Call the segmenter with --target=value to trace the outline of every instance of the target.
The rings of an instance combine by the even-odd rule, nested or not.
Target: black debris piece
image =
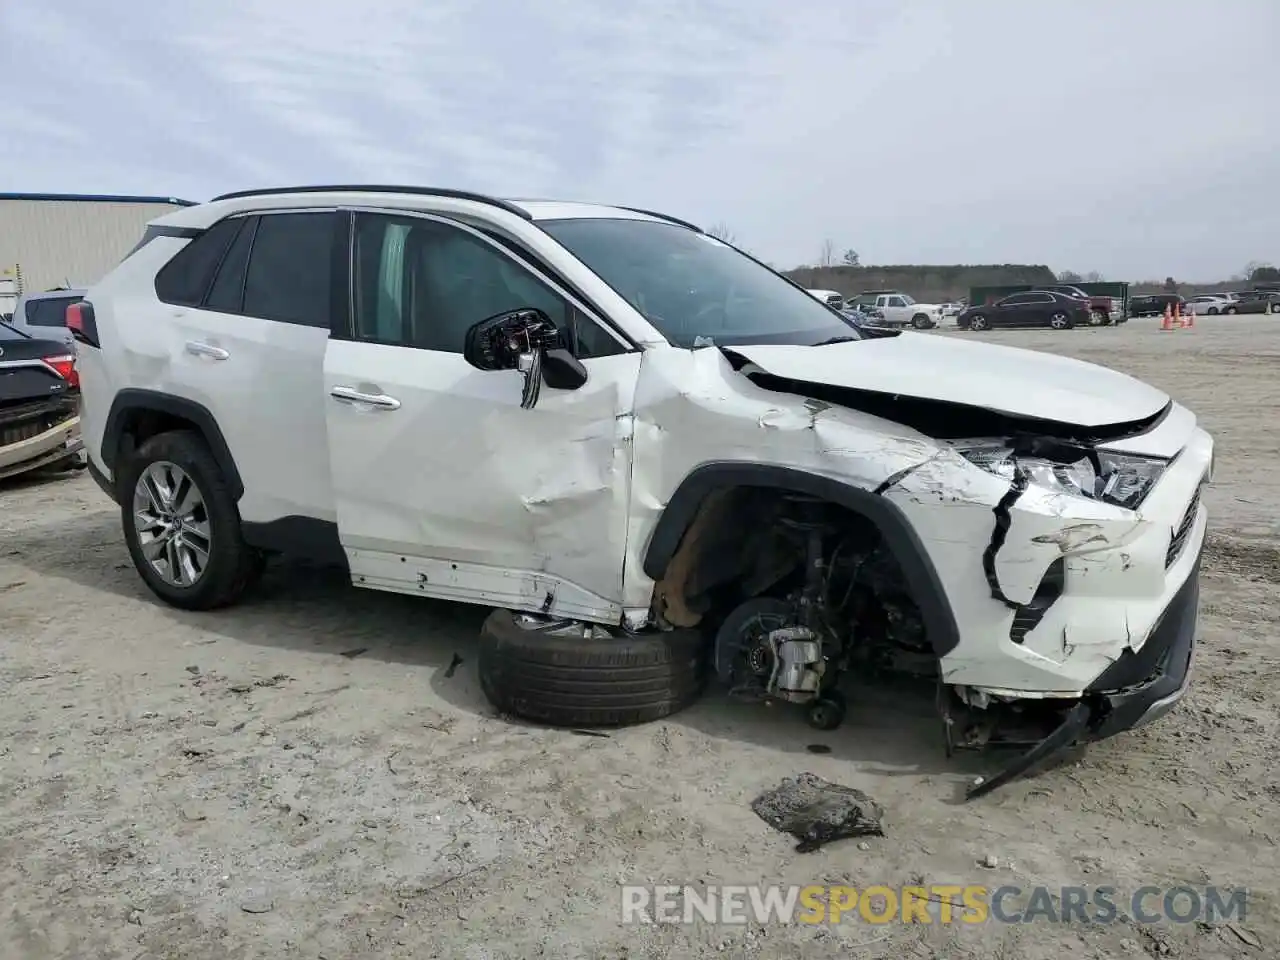
[[[368,652],[368,648],[362,648],[357,648],[340,652],[340,655],[348,659],[352,659]]]
[[[798,839],[797,852],[811,852],[836,840],[858,836],[883,836],[883,808],[862,791],[830,782],[810,773],[804,773],[760,794],[752,803],[752,809],[759,817],[777,829]]]
[[[443,674],[444,678],[452,678],[458,667],[462,665],[465,661],[460,656],[454,653],[449,664]]]

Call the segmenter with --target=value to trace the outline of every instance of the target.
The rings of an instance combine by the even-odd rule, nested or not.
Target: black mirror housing
[[[543,311],[533,308],[523,308],[496,315],[474,324],[467,332],[464,343],[464,357],[472,366],[485,371],[532,369],[526,358],[536,353],[541,355],[538,366],[542,382],[553,389],[576,390],[587,382],[588,370],[564,345],[556,326]]]
[[[588,379],[588,372],[583,363],[568,350],[561,347],[545,350],[542,367],[543,380],[549,388],[565,390],[575,390],[585,385]]]

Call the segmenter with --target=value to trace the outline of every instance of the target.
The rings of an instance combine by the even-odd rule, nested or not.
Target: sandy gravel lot
[[[129,564],[115,509],[84,475],[0,486],[0,957],[153,960],[164,958],[686,958],[695,956],[949,958],[1274,957],[1280,955],[1280,770],[1277,766],[1280,484],[1280,322],[1267,318],[1202,319],[1194,331],[1158,332],[1152,320],[1113,328],[973,335],[1098,360],[1154,382],[1194,408],[1219,442],[1198,682],[1174,715],[971,805],[954,802],[961,783],[999,758],[946,762],[929,700],[892,691],[861,694],[836,734],[815,734],[796,716],[709,697],[669,721],[597,737],[525,727],[494,716],[477,689],[470,644],[483,610],[355,590],[327,571],[277,568],[244,606],[216,614],[188,615],[155,603]],[[1248,916],[1239,924],[950,926],[621,926],[619,883],[912,883],[1113,885],[1124,894],[1144,885],[1249,886]],[[804,855],[754,816],[748,804],[761,788],[804,770],[865,790],[886,807],[887,836]]]

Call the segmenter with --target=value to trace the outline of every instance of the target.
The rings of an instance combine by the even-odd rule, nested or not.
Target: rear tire
[[[249,586],[260,577],[265,567],[265,557],[244,542],[238,508],[216,461],[202,437],[192,431],[170,431],[153,436],[126,458],[118,475],[122,522],[127,546],[136,569],[153,593],[170,605],[186,610],[209,610],[234,604]],[[135,490],[145,471],[157,463],[168,463],[179,467],[192,482],[202,500],[209,534],[207,560],[198,577],[190,585],[180,586],[166,580],[145,555],[135,519],[134,502]]]
[[[968,330],[980,331],[988,329],[989,327],[986,317],[980,314],[971,317],[968,322]]]
[[[1280,314],[1280,303],[1273,303],[1270,307],[1270,312],[1273,314]]]
[[[1107,324],[1109,319],[1108,314],[1100,310],[1095,310],[1090,312],[1090,325],[1095,326],[1102,326]]]
[[[567,636],[521,625],[510,610],[494,610],[481,628],[478,656],[479,683],[487,699],[501,712],[536,722],[563,727],[618,727],[654,721],[671,715],[693,703],[701,693],[706,679],[706,640],[701,630],[685,629],[607,639],[584,638],[581,634]]]
[[[1238,312],[1237,308],[1233,307],[1228,307],[1223,310],[1223,314],[1230,315],[1236,315]]]

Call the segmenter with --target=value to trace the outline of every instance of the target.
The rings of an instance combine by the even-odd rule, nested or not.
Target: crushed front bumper
[[[1196,555],[1191,574],[1175,596],[1142,647],[1137,652],[1127,651],[1090,685],[1086,697],[1095,701],[1094,716],[1089,732],[1092,739],[1101,739],[1148,724],[1170,711],[1184,695],[1190,686],[1195,656],[1200,590],[1200,555]]]

